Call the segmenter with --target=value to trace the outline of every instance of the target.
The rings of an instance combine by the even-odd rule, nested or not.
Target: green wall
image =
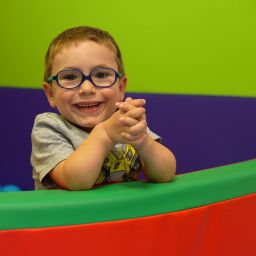
[[[0,86],[40,88],[43,72],[43,59],[50,40],[57,34],[68,27],[82,25],[98,26],[111,32],[118,42],[122,50],[126,69],[129,78],[128,91],[133,92],[148,92],[194,94],[221,95],[256,96],[256,76],[255,72],[256,50],[256,0],[178,0],[140,1],[136,0],[123,1],[111,0],[107,1],[99,0],[95,1],[81,0],[66,1],[54,0],[25,0],[1,1],[1,12],[0,23],[1,27],[0,54]]]

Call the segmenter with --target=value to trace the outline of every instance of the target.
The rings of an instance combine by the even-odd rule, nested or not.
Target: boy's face
[[[99,123],[109,118],[116,110],[115,103],[123,100],[124,96],[127,79],[124,77],[117,80],[113,86],[106,88],[99,88],[94,86],[91,82],[87,80],[79,87],[71,89],[65,89],[58,86],[54,80],[52,84],[44,83],[44,89],[51,107],[57,107],[58,111],[70,122],[85,128],[92,128]],[[52,75],[56,75],[60,71],[66,69],[78,69],[86,75],[88,75],[93,69],[101,67],[111,68],[118,71],[117,63],[116,62],[114,52],[105,46],[96,43],[92,41],[85,41],[80,43],[71,45],[65,48],[58,54],[54,58],[52,69]]]

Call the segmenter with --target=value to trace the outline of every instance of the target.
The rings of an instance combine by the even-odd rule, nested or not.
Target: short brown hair
[[[45,66],[44,81],[47,82],[48,77],[51,76],[52,66],[54,58],[64,47],[72,44],[73,43],[84,41],[93,41],[97,43],[105,46],[111,49],[115,53],[117,65],[120,73],[125,74],[121,53],[119,47],[113,37],[106,31],[97,28],[86,26],[78,26],[80,27],[75,27],[68,29],[64,31],[54,38],[50,44],[45,57]]]

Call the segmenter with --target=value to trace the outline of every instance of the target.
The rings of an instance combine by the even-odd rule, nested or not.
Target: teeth
[[[86,108],[95,107],[99,105],[99,103],[96,103],[92,104],[77,104],[78,107],[82,108]]]

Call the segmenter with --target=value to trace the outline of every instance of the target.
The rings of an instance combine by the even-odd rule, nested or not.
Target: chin
[[[89,119],[85,120],[87,119],[79,119],[73,121],[75,121],[74,123],[78,126],[85,130],[92,130],[95,126],[104,121],[104,120],[100,119],[102,118],[95,119],[94,118],[90,120]]]
[[[85,122],[81,120],[74,119],[70,120],[72,119],[67,119],[70,123],[79,128],[86,131],[90,131],[98,124],[94,122]]]
[[[98,123],[99,122],[95,123],[97,122],[90,123],[86,122],[87,123],[81,123],[78,125],[84,129],[88,129],[92,130]]]

